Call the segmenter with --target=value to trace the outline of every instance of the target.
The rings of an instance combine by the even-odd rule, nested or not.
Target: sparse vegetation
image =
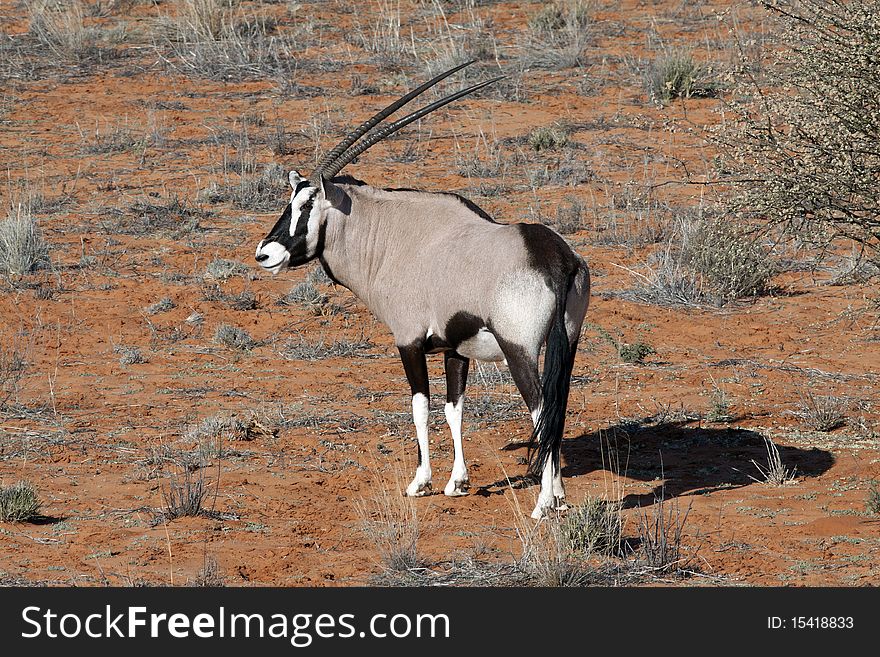
[[[147,358],[138,347],[121,345],[116,345],[114,348],[114,352],[119,354],[119,363],[124,366],[136,364],[142,364],[148,362]]]
[[[106,228],[115,232],[139,236],[151,236],[162,234],[176,239],[200,229],[200,222],[210,215],[207,211],[193,206],[175,194],[165,199],[154,200],[149,198],[134,201],[124,208],[111,208],[108,212],[116,217],[115,222]]]
[[[63,61],[77,63],[96,58],[100,55],[99,34],[96,30],[88,28],[84,25],[85,5],[78,0],[69,0],[55,3],[51,0],[26,0],[30,18],[29,33],[54,57]]]
[[[328,344],[322,339],[312,343],[301,335],[297,338],[292,338],[285,341],[279,353],[284,358],[288,360],[318,360],[333,357],[349,357],[354,356],[369,357],[368,351],[375,346],[369,341],[363,338],[354,341],[343,338],[334,340]]]
[[[166,312],[176,307],[176,305],[170,297],[164,297],[157,302],[146,307],[144,310],[148,315],[154,315]]]
[[[525,62],[533,66],[553,70],[569,68],[583,64],[583,53],[592,38],[591,28],[592,18],[592,3],[584,0],[558,0],[550,4],[546,4],[529,19],[530,34],[524,57]]]
[[[569,134],[567,129],[560,125],[552,125],[535,128],[528,136],[528,144],[535,152],[539,152],[551,150],[558,150],[566,146],[569,140]]]
[[[189,469],[184,469],[182,482],[176,475],[170,475],[167,489],[163,487],[162,492],[165,506],[161,513],[160,520],[172,520],[182,517],[196,517],[209,513],[203,506],[208,493],[205,477],[204,470],[200,468],[195,476]]]
[[[36,489],[30,482],[21,481],[13,485],[0,487],[0,521],[7,522],[26,522],[37,516],[41,506]]]
[[[556,217],[553,226],[557,231],[564,235],[576,233],[584,228],[584,205],[580,200],[572,196],[568,196],[557,206]]]
[[[297,51],[294,39],[288,34],[278,34],[275,21],[261,15],[246,15],[236,1],[214,0],[179,0],[177,19],[165,21],[165,46],[171,58],[169,65],[185,74],[219,80],[231,80],[277,78],[280,84],[284,77],[296,75]]]
[[[233,277],[243,277],[250,273],[251,269],[250,267],[238,261],[220,258],[215,258],[206,267],[203,276],[205,279],[214,280],[222,282],[226,281]]]
[[[11,343],[9,347],[0,344],[0,410],[1,412],[9,401],[18,394],[20,382],[26,369],[26,362],[24,354],[15,343]]]
[[[731,409],[731,403],[729,397],[725,391],[716,385],[713,385],[711,396],[711,406],[705,418],[710,422],[729,422],[734,419]]]
[[[221,568],[215,558],[206,555],[202,566],[194,579],[194,585],[201,587],[219,587],[224,585],[225,581]]]
[[[656,353],[656,350],[650,345],[640,340],[633,343],[629,343],[621,341],[615,338],[606,330],[602,327],[595,324],[590,323],[589,326],[595,330],[600,336],[604,340],[613,347],[622,362],[630,364],[642,364],[648,356]]]

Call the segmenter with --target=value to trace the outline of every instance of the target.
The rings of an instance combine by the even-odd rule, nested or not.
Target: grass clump
[[[216,258],[207,265],[202,278],[220,281],[226,281],[233,277],[240,276],[246,276],[250,271],[250,267],[241,262],[233,260],[220,258]]]
[[[734,417],[731,410],[731,405],[729,397],[719,386],[713,386],[710,409],[705,418],[710,422],[720,423],[733,421]]]
[[[866,504],[866,510],[870,513],[874,515],[880,514],[880,488],[875,480],[872,480],[869,487],[868,496]]]
[[[35,219],[29,211],[23,206],[19,205],[9,211],[7,218],[0,222],[0,272],[11,280],[17,279],[38,269],[49,267],[49,248]]]
[[[530,18],[528,43],[524,55],[524,64],[550,70],[556,70],[570,68],[583,64],[583,53],[592,36],[591,29],[592,3],[584,0],[558,0],[554,3],[545,5]]]
[[[682,50],[674,50],[659,56],[651,65],[646,75],[646,85],[650,99],[655,102],[662,104],[666,104],[677,98],[704,97],[714,96],[717,92],[717,84],[710,79],[710,69],[706,66],[695,61],[690,51]]]
[[[673,231],[667,243],[650,257],[647,263],[648,274],[633,272],[640,284],[626,295],[637,301],[662,305],[709,305],[720,307],[740,299],[759,296],[769,291],[772,278],[778,267],[757,236],[722,220],[700,219],[695,221],[680,221]]]
[[[25,481],[21,481],[13,485],[0,488],[0,521],[7,522],[25,522],[36,517],[41,506],[36,490],[33,485]]]
[[[754,481],[765,482],[775,486],[783,486],[795,481],[796,468],[787,468],[783,463],[777,446],[769,438],[764,437],[765,446],[767,451],[767,458],[766,465],[763,466],[754,460],[751,461],[762,475],[762,480],[752,477]]]
[[[559,525],[560,534],[567,549],[573,552],[587,555],[596,554],[609,555],[619,550],[622,534],[621,505],[619,501],[611,501],[600,498],[588,497],[580,504],[569,510],[563,517]]]
[[[277,34],[275,21],[259,14],[246,16],[236,0],[180,0],[176,18],[172,20],[165,19],[166,45],[177,69],[191,76],[217,80],[238,81],[250,79],[275,78],[281,80],[293,77],[296,69],[296,43],[290,36]]]
[[[847,401],[840,397],[828,395],[824,396],[814,394],[809,389],[804,392],[799,392],[800,400],[800,407],[793,413],[804,421],[812,430],[823,432],[829,432],[842,426],[846,423],[846,415]]]
[[[203,506],[208,493],[203,470],[199,468],[197,477],[188,469],[184,469],[182,481],[176,476],[172,475],[169,480],[168,488],[162,490],[165,506],[161,513],[161,520],[172,520],[182,517],[194,517],[209,514]]]
[[[98,31],[86,27],[84,23],[85,14],[84,3],[78,1],[64,2],[56,2],[52,0],[26,0],[30,21],[29,34],[56,59],[67,62],[78,63],[97,58],[101,52],[98,45],[100,37]]]
[[[396,490],[392,493],[389,489],[382,487],[378,493],[368,500],[361,500],[355,508],[361,521],[361,529],[370,544],[377,549],[383,566],[388,570],[394,572],[405,572],[421,566],[422,562],[418,552],[418,541],[420,533],[418,518],[415,505],[412,498],[401,495]]]
[[[109,212],[117,217],[115,224],[107,226],[107,230],[114,230],[121,233],[138,236],[164,234],[174,238],[179,238],[200,228],[200,221],[211,213],[193,206],[176,196],[165,199],[156,201],[149,199],[136,200],[124,208],[113,208]]]
[[[116,345],[114,348],[114,352],[120,355],[119,359],[119,363],[124,366],[136,364],[143,364],[148,362],[148,359],[138,347],[134,347],[122,345]]]
[[[688,566],[690,560],[685,554],[683,548],[684,529],[691,506],[682,512],[676,500],[671,504],[662,497],[656,499],[651,511],[642,511],[639,515],[638,557],[641,564],[656,575],[679,574]]]
[[[144,312],[149,315],[154,315],[166,312],[176,307],[176,305],[170,297],[163,297],[162,299],[148,306],[144,310]]]
[[[559,150],[565,147],[569,141],[569,131],[562,126],[556,125],[538,127],[531,131],[528,136],[528,144],[535,152],[539,152],[551,150]]]
[[[656,353],[656,350],[650,345],[640,340],[633,343],[624,342],[616,339],[606,330],[602,327],[594,324],[589,325],[596,330],[600,337],[615,349],[622,362],[630,364],[643,364],[648,356]]]
[[[258,344],[245,330],[226,323],[221,323],[217,328],[213,337],[213,342],[235,350],[246,351],[254,348]]]
[[[555,221],[553,227],[560,233],[565,235],[576,233],[585,228],[584,220],[585,206],[580,200],[572,196],[567,196],[562,203],[557,206]]]

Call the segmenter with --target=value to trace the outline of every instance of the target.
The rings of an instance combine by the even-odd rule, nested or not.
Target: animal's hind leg
[[[446,420],[453,438],[454,450],[454,461],[451,477],[444,489],[444,494],[448,496],[455,496],[466,495],[469,488],[469,478],[463,453],[461,429],[464,397],[469,365],[468,359],[453,351],[446,351],[445,356],[445,367],[447,387],[447,401],[444,408]]]
[[[429,454],[428,431],[429,403],[429,394],[427,364],[424,350],[421,344],[417,344],[398,348],[405,372],[412,391],[412,401],[413,419],[417,434],[419,462],[415,476],[406,489],[406,496],[422,496],[430,493],[432,488],[431,480],[432,476]]]
[[[543,402],[540,377],[538,369],[538,353],[530,353],[522,347],[508,343],[501,343],[512,376],[531,414],[534,427],[538,427]],[[532,517],[541,519],[551,510],[566,510],[565,495],[560,468],[554,468],[553,463],[558,461],[558,455],[549,455],[542,471],[540,493]]]

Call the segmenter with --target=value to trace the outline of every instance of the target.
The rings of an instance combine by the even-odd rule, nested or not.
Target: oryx
[[[308,177],[290,171],[291,200],[270,233],[257,245],[256,259],[264,269],[274,273],[318,259],[329,277],[358,296],[393,334],[412,393],[412,410],[418,444],[419,465],[405,494],[416,497],[431,492],[432,480],[428,436],[429,393],[426,353],[444,353],[447,388],[445,415],[454,443],[454,462],[445,495],[465,495],[470,485],[462,448],[461,425],[464,394],[470,359],[506,362],[533,419],[529,473],[540,477],[541,487],[533,517],[541,518],[550,510],[566,508],[560,469],[560,453],[573,361],[588,302],[590,284],[587,263],[555,232],[542,224],[500,224],[469,200],[452,193],[376,188],[347,176],[335,176],[357,156],[398,129],[436,109],[498,80],[479,83],[435,102],[391,124],[372,130],[400,107],[470,62],[435,77],[369,119],[326,155]],[[539,376],[538,357],[545,343],[543,377]]]

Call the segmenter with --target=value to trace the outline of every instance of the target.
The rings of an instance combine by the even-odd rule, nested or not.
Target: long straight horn
[[[328,165],[321,173],[327,178],[331,178],[337,174],[349,163],[362,153],[372,146],[409,124],[442,107],[462,97],[485,87],[502,79],[507,76],[501,76],[496,78],[474,85],[435,102],[392,123],[377,129],[345,153],[336,161]]]
[[[433,78],[386,107],[362,124],[322,158],[316,167],[311,177],[314,181],[323,174],[326,167],[331,164],[347,149],[377,124],[409,102],[449,76],[475,62],[477,60],[470,60],[446,71]]]

